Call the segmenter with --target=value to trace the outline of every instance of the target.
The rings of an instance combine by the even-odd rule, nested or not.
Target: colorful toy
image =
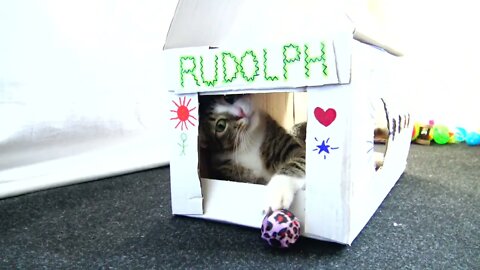
[[[454,133],[450,131],[449,134],[450,137],[448,142],[449,144],[458,143],[458,142],[455,137],[454,135],[455,135]]]
[[[476,132],[473,131],[468,133],[465,139],[466,144],[470,146],[476,146],[480,145],[480,133]]]
[[[443,125],[434,125],[433,128],[433,140],[438,144],[445,144],[449,142],[450,140],[450,133],[449,128]]]
[[[430,145],[432,140],[437,144],[443,145],[449,143],[449,144],[464,141],[466,136],[466,130],[459,128],[455,133],[450,131],[450,130],[447,126],[435,124],[433,120],[429,120],[429,124],[423,124],[415,123],[414,128],[412,134],[412,142],[424,145]]]
[[[468,132],[465,128],[459,127],[456,128],[455,132],[450,131],[447,126],[443,125],[434,124],[434,120],[430,120],[429,124],[425,124],[415,123],[414,128],[412,134],[412,142],[425,145],[429,145],[432,140],[437,144],[447,144],[463,142],[470,146],[475,146],[480,145],[480,129],[479,132],[471,131],[473,132]]]
[[[420,134],[420,127],[419,123],[414,123],[414,126],[412,132],[412,137],[411,141],[415,141],[418,137]]]
[[[301,232],[300,223],[297,217],[291,212],[285,209],[274,211],[266,215],[263,221],[261,229],[261,236],[270,246],[274,247],[283,248],[287,248],[293,245],[297,241],[299,237]]]
[[[464,142],[466,138],[468,133],[467,132],[465,128],[458,127],[457,130],[454,135],[456,141],[459,142]]]
[[[464,128],[458,127],[457,130],[454,135],[456,141],[460,142],[464,142],[468,145],[471,146],[475,146],[480,145],[480,132],[474,132],[476,131],[469,132]]]
[[[430,145],[430,143],[433,138],[432,130],[433,126],[433,121],[429,121],[431,122],[428,124],[422,124],[416,123],[414,126],[414,133],[412,139],[415,143],[425,145]]]

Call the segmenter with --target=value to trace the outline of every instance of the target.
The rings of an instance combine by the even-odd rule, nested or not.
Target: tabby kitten
[[[288,133],[269,115],[264,111],[254,108],[250,95],[227,95],[223,96],[199,96],[200,112],[199,141],[201,156],[209,171],[201,170],[200,175],[204,177],[267,185],[266,205],[264,211],[270,211],[289,208],[294,198],[294,193],[304,186],[305,172],[305,149],[304,140],[298,139]]]

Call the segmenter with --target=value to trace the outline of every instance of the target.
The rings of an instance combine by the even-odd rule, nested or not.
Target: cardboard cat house
[[[257,97],[257,102],[287,128],[296,122],[307,121],[306,156],[306,187],[297,193],[291,209],[299,218],[302,224],[302,236],[346,244],[351,244],[404,171],[410,143],[412,124],[408,113],[401,104],[395,103],[395,96],[401,94],[396,87],[400,78],[398,60],[393,50],[362,34],[342,11],[341,7],[333,6],[326,7],[323,1],[256,1],[186,0],[179,2],[171,24],[164,49],[164,80],[171,95],[166,108],[170,113],[171,151],[171,189],[173,214],[189,216],[259,228],[263,217],[265,186],[214,179],[201,178],[198,171],[202,161],[198,151],[198,96],[210,94],[253,93]],[[373,137],[378,106],[389,130],[383,166],[376,171]]]

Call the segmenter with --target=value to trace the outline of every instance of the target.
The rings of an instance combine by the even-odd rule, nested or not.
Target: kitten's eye
[[[221,132],[225,131],[226,127],[227,127],[227,123],[225,119],[221,119],[217,121],[216,124],[215,128],[216,132]]]
[[[235,97],[232,95],[225,95],[224,98],[227,103],[232,104],[235,102]]]

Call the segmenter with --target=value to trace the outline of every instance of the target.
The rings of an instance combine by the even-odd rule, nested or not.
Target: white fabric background
[[[161,74],[161,54],[168,26],[175,9],[176,1],[104,1],[21,0],[17,1],[0,1],[0,198],[51,187],[167,164],[168,158],[165,136],[168,131],[165,127],[168,121],[166,92],[162,89]]]

